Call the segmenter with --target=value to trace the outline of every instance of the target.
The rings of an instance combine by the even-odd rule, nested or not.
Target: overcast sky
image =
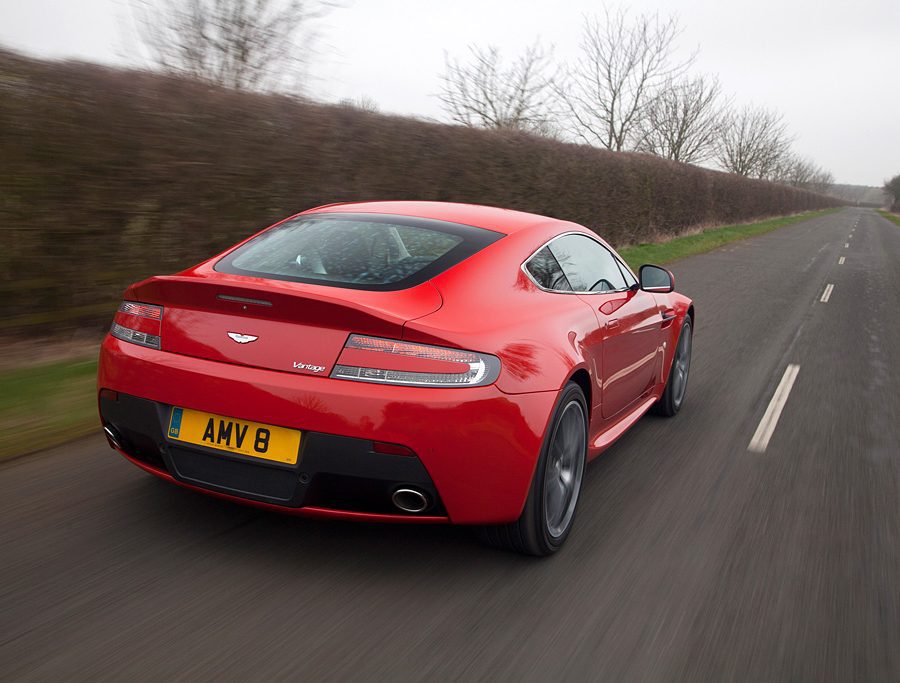
[[[663,2],[636,0],[623,4],[636,12],[677,13],[684,29],[680,42],[685,52],[700,48],[694,71],[715,73],[736,101],[780,109],[797,138],[794,149],[832,171],[838,182],[875,185],[900,172],[900,85],[896,76],[900,58],[900,0],[743,0],[686,0]],[[319,21],[316,55],[311,67],[313,94],[322,99],[368,96],[384,111],[441,118],[436,97],[445,53],[463,56],[468,44],[494,44],[512,56],[539,37],[562,60],[575,55],[583,13],[594,11],[601,4],[584,0],[344,0],[344,5]],[[73,57],[108,63],[124,63],[130,52],[121,30],[128,11],[124,0],[0,0],[0,43],[38,56]]]

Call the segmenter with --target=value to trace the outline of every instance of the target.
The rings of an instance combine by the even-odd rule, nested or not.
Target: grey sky
[[[677,12],[685,29],[680,42],[686,52],[699,47],[695,71],[716,73],[737,104],[748,102],[781,110],[797,137],[795,149],[833,172],[838,182],[879,185],[888,177],[900,173],[900,93],[895,74],[900,60],[900,0],[857,0],[853,3],[830,0],[754,0],[750,2],[686,0],[666,2],[635,0],[625,4],[635,11]],[[582,15],[601,6],[597,1],[577,0],[554,2],[530,0],[354,0],[320,20],[316,55],[311,67],[313,95],[328,100],[368,95],[385,111],[436,117],[442,116],[435,97],[445,52],[463,56],[469,43],[494,44],[511,55],[537,38],[555,46],[556,57],[564,60],[576,54]],[[0,43],[37,55],[57,57],[72,56],[109,63],[123,63],[130,51],[120,31],[128,8],[122,0],[0,0]]]

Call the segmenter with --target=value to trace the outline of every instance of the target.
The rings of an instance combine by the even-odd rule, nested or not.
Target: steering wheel
[[[553,280],[550,284],[549,289],[558,291],[568,289],[567,287],[557,287],[566,280],[565,274],[561,272]]]
[[[615,289],[609,281],[605,278],[601,278],[592,285],[588,291],[595,291],[596,285],[605,285],[598,291],[609,291]]]

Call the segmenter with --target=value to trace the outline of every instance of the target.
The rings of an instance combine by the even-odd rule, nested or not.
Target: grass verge
[[[0,373],[0,459],[48,448],[92,432],[99,432],[95,390],[97,363],[95,359],[46,363]],[[821,211],[771,219],[755,223],[714,228],[698,233],[655,244],[643,244],[623,249],[619,252],[634,269],[645,262],[661,264],[714,249],[728,243],[761,234],[837,210]],[[885,215],[896,223],[900,217],[893,215]]]
[[[92,359],[60,361],[3,372],[0,376],[0,459],[51,447],[99,429],[95,388],[97,361]]]
[[[892,222],[896,225],[900,226],[900,215],[884,210],[879,209],[878,212],[880,215]]]
[[[664,242],[636,245],[619,250],[620,254],[636,272],[640,265],[647,263],[663,264],[690,256],[710,251],[729,243],[766,233],[779,228],[835,212],[842,209],[834,208],[775,218],[753,223],[711,228],[698,233],[675,238]]]

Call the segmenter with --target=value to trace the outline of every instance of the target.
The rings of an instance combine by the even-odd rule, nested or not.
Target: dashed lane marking
[[[764,453],[777,426],[779,419],[798,374],[800,366],[796,364],[789,364],[786,369],[748,447],[751,452]]]

